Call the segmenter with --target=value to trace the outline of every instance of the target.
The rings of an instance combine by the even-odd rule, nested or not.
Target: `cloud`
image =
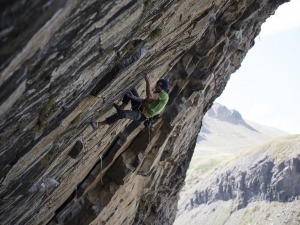
[[[267,21],[262,25],[262,29],[260,35],[262,36],[266,36],[278,33],[283,32],[294,29],[300,29],[300,1],[298,0],[291,0],[291,1],[280,6],[277,10],[274,15],[267,19]]]

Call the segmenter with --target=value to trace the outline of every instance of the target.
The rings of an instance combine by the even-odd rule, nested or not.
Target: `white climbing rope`
[[[103,164],[102,155],[100,155],[100,163],[101,165],[100,170],[101,184],[102,185],[103,184],[102,175]]]

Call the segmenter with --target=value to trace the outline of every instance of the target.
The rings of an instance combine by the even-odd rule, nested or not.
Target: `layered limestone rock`
[[[172,224],[175,216],[179,191],[183,185],[185,174],[191,158],[204,113],[208,110],[215,98],[221,94],[230,76],[239,66],[247,52],[254,44],[254,39],[259,33],[261,24],[286,0],[253,0],[177,1],[173,0],[153,1],[120,0],[112,1],[51,1],[42,0],[34,2],[22,1],[5,1],[1,8],[1,28],[0,131],[0,182],[0,219],[2,224]],[[134,87],[144,96],[143,76],[149,74],[154,84],[161,77],[170,80],[170,99],[165,111],[150,133],[143,124],[122,120],[113,125],[93,131],[89,124],[92,119],[100,120],[113,113],[112,102],[118,102],[127,91]]]

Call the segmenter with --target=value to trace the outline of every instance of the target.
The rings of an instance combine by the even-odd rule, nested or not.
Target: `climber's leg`
[[[94,129],[96,129],[100,126],[105,125],[109,125],[114,123],[121,119],[126,118],[134,121],[143,122],[146,118],[144,115],[144,114],[137,110],[125,110],[121,109],[121,107],[116,104],[113,104],[117,111],[117,113],[107,118],[104,121],[98,122],[93,121],[92,120],[91,125]]]
[[[122,100],[122,105],[120,106],[123,110],[125,107],[129,102],[129,101],[131,102],[132,110],[137,110],[140,105],[140,102],[138,102],[130,98],[126,95],[125,94]],[[134,96],[139,97],[139,95],[135,88],[132,88],[130,91]]]

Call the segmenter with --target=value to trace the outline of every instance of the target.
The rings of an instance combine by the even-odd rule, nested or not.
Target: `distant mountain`
[[[199,151],[208,150],[214,151],[212,152],[218,151],[230,153],[236,153],[237,151],[241,151],[256,144],[262,143],[276,137],[288,135],[288,133],[282,131],[275,128],[270,127],[254,123],[254,122],[244,120],[239,112],[235,110],[231,110],[220,104],[215,103],[212,107],[207,113],[204,118],[201,130],[198,136],[197,145],[195,150],[195,154],[199,154]]]
[[[207,113],[207,116],[218,120],[223,121],[234,124],[238,125],[239,124],[246,127],[251,130],[256,131],[256,130],[244,121],[241,115],[238,111],[231,109],[233,110],[231,110],[224,106],[218,103],[214,103],[214,104],[211,108]]]
[[[287,133],[274,128],[254,123],[254,122],[244,120],[241,114],[235,110],[231,110],[220,104],[214,104],[213,106],[204,117],[201,131],[199,134],[193,158],[190,165],[185,182],[187,182],[181,193],[179,204],[179,212],[175,221],[174,225],[185,224],[201,224],[202,218],[206,218],[208,222],[204,225],[230,224],[243,224],[240,219],[238,223],[228,219],[233,212],[236,216],[240,212],[247,213],[248,207],[253,206],[257,211],[261,202],[256,202],[262,200],[271,200],[285,202],[292,197],[298,197],[299,185],[293,188],[298,190],[285,195],[282,191],[287,188],[285,182],[291,178],[284,178],[284,176],[298,178],[294,176],[300,168],[300,162],[297,155],[297,145],[299,148],[300,137],[291,136]],[[287,170],[287,165],[293,165],[294,170],[293,175],[286,174],[281,177],[283,169]],[[221,222],[216,222],[217,215],[223,215],[225,218],[219,218]],[[274,189],[272,194],[269,193],[272,188]],[[290,157],[285,157],[285,153]],[[232,222],[227,224],[227,220]],[[289,201],[289,204],[295,204]],[[281,138],[284,136],[288,138]]]

